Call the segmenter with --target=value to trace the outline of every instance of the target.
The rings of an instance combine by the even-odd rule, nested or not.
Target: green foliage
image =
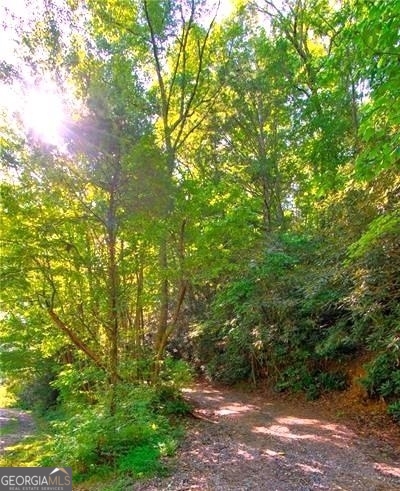
[[[234,342],[231,337],[228,340],[228,349],[219,356],[213,357],[208,363],[206,369],[206,374],[213,380],[227,384],[233,384],[239,381],[246,380],[250,380],[251,368],[248,358],[248,354],[246,352],[248,348],[248,343],[245,344],[245,349],[241,348],[241,344],[237,344],[237,340]]]
[[[27,361],[25,360],[21,369],[19,360],[13,359],[11,366],[8,366],[5,372],[7,377],[7,386],[9,391],[13,396],[15,401],[14,404],[24,409],[33,411],[39,415],[43,415],[57,407],[59,394],[58,388],[52,385],[57,376],[58,367],[56,361],[53,357],[38,360],[33,357],[31,361],[32,365],[30,368],[26,367]],[[23,354],[17,349],[11,351],[11,353],[18,353],[18,358]]]
[[[374,398],[378,398],[381,397],[389,401],[392,399],[400,396],[400,360],[397,353],[389,351],[378,355],[373,361],[366,366],[366,375],[361,381],[367,390],[369,395]]]
[[[52,382],[52,386],[57,390],[59,394],[58,399],[64,410],[69,410],[70,406],[72,411],[81,405],[87,405],[95,403],[97,400],[98,394],[105,390],[106,385],[104,372],[95,367],[84,362],[80,364],[79,369],[76,365],[70,364],[65,364],[55,380]]]
[[[288,390],[290,391],[297,392],[304,391],[308,400],[315,400],[324,392],[336,390],[340,391],[346,389],[348,385],[347,376],[341,372],[326,372],[310,371],[305,365],[299,365],[297,366],[292,366],[283,372],[278,382],[275,386],[275,390],[280,391]]]
[[[38,374],[27,374],[27,376],[24,380],[19,382],[18,386],[14,387],[18,400],[18,404],[21,408],[34,411],[40,414],[43,414],[57,406],[58,392],[52,385],[54,378],[54,374],[48,373],[40,373]]]
[[[13,391],[9,381],[3,379],[1,380],[0,391],[0,407],[4,408],[11,407],[15,407],[17,404],[17,399],[14,392]]]
[[[200,358],[207,361],[207,372],[211,377],[227,383],[248,379],[255,381],[258,377],[267,375],[283,386],[297,390],[305,390],[313,384],[319,387],[331,386],[329,380],[314,381],[314,373],[326,358],[336,359],[354,352],[357,344],[350,338],[346,341],[342,336],[350,314],[340,304],[343,284],[335,269],[320,256],[323,245],[309,236],[285,233],[276,238],[274,246],[269,249],[260,264],[251,264],[245,276],[229,284],[216,295],[208,320],[204,323],[203,332],[199,337]],[[315,260],[320,261],[311,272],[308,267]]]
[[[335,390],[339,391],[344,390],[348,387],[348,381],[347,377],[345,373],[338,371],[340,372],[322,372],[317,375],[317,384],[321,391],[330,391]]]
[[[393,174],[381,175],[381,184],[385,187],[378,193],[386,203],[386,212],[381,214],[370,222],[361,237],[350,246],[346,263],[346,267],[352,278],[352,285],[344,299],[345,306],[352,312],[353,326],[353,336],[364,344],[369,350],[378,352],[377,361],[378,365],[382,363],[380,359],[382,352],[391,357],[393,350],[398,349],[398,327],[400,320],[400,298],[398,284],[400,261],[400,245],[399,240],[400,224],[397,209],[396,199],[392,197],[392,190],[396,189],[396,180],[391,182],[387,178]],[[373,186],[378,187],[376,181]]]
[[[52,423],[55,433],[52,445],[53,457],[71,465],[78,479],[82,479],[101,472],[105,474],[112,472],[128,472],[137,477],[152,474],[162,469],[159,459],[163,456],[170,455],[175,451],[180,434],[179,426],[173,429],[166,415],[181,412],[183,404],[174,403],[171,393],[159,391],[153,388],[142,386],[119,386],[115,399],[116,409],[110,413],[107,396],[91,406],[83,406],[79,401],[74,405],[70,404],[65,415]]]
[[[8,381],[18,389],[23,406],[46,412],[55,404],[60,408],[52,454],[83,475],[114,470],[142,477],[161,469],[159,458],[174,451],[177,439],[167,417],[183,415],[189,410],[178,390],[191,382],[191,371],[185,363],[164,355],[164,341],[183,326],[201,326],[194,340],[194,356],[212,379],[227,383],[267,378],[280,390],[304,391],[311,400],[327,390],[343,390],[347,375],[327,369],[366,351],[375,353],[363,382],[370,396],[387,399],[394,417],[398,419],[400,294],[399,143],[399,56],[398,33],[399,3],[392,0],[332,2],[324,0],[293,2],[293,8],[275,9],[267,2],[273,29],[264,29],[246,1],[228,21],[204,27],[203,2],[158,0],[137,3],[118,0],[79,2],[71,0],[58,10],[49,2],[44,19],[23,35],[20,73],[34,73],[57,81],[80,97],[81,111],[68,125],[67,152],[10,130],[17,122],[0,122],[0,156],[5,166],[2,188],[2,291],[0,357]],[[11,83],[11,68],[3,64],[3,77]],[[74,23],[75,14],[88,21]]]
[[[397,423],[400,424],[400,400],[396,401],[396,402],[389,404],[388,408],[388,412]]]
[[[136,476],[141,477],[148,476],[160,471],[162,467],[159,460],[160,454],[158,449],[151,445],[142,445],[130,451],[118,459],[117,464],[118,469],[122,471],[131,473]]]
[[[297,366],[292,366],[288,368],[284,371],[280,377],[280,379],[275,386],[275,390],[279,392],[284,391],[289,389],[294,392],[298,392],[313,387],[314,383],[313,378],[307,367],[303,365]]]
[[[162,362],[161,371],[159,379],[163,390],[167,387],[171,388],[176,394],[181,389],[188,386],[193,380],[193,373],[192,369],[188,363],[183,360],[179,359],[175,359],[170,356],[166,356]]]
[[[252,309],[248,302],[252,302],[252,286],[251,281],[243,279],[229,285],[227,289],[219,294],[214,301],[214,316],[205,325],[199,340],[200,359],[207,362],[207,373],[211,378],[228,384],[249,378],[251,371],[249,359],[251,355],[253,337],[250,331],[251,324],[257,325],[257,319],[258,313],[256,309]]]
[[[339,322],[329,329],[325,338],[315,346],[315,351],[317,355],[323,359],[330,360],[336,360],[341,361],[357,353],[359,347],[359,343],[349,329],[349,321],[344,322]]]
[[[347,26],[347,38],[352,37],[359,53],[363,60],[360,71],[363,78],[368,80],[370,86],[368,102],[362,107],[362,117],[360,127],[360,133],[364,146],[356,161],[356,169],[358,176],[364,179],[370,179],[382,173],[385,169],[398,167],[399,159],[399,115],[394,102],[399,98],[400,77],[397,64],[399,55],[398,36],[395,26],[400,14],[400,10],[398,4],[389,0],[384,0],[380,2],[373,2],[367,9],[360,2],[354,2],[357,22]]]
[[[191,406],[186,402],[179,391],[174,387],[164,385],[159,387],[156,392],[152,400],[152,408],[158,412],[170,416],[183,416],[187,414],[191,410]]]
[[[370,223],[366,231],[357,242],[353,243],[349,249],[349,260],[359,259],[365,256],[369,253],[381,243],[382,243],[386,237],[394,236],[400,234],[400,214],[398,210],[397,211],[389,212],[379,216]]]

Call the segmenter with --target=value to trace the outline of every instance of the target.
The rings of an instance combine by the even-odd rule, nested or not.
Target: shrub
[[[189,385],[193,380],[193,373],[191,368],[188,363],[183,360],[177,359],[179,360],[174,359],[171,357],[166,357],[163,361],[160,374],[160,379],[162,386],[167,386],[172,387],[178,390],[184,387]]]
[[[204,360],[208,376],[218,381],[231,384],[243,380],[255,379],[267,375],[276,383],[279,390],[300,390],[315,385],[313,367],[318,366],[322,358],[340,359],[356,352],[358,346],[349,334],[351,318],[349,310],[343,308],[342,299],[347,285],[335,258],[326,258],[323,241],[300,234],[276,235],[265,251],[265,256],[252,263],[239,277],[222,287],[217,291],[198,339],[199,359]],[[314,392],[319,392],[325,381],[319,382]]]
[[[160,454],[159,450],[155,445],[147,444],[132,449],[118,458],[117,465],[119,470],[132,473],[136,476],[141,477],[152,475],[160,471],[162,467],[159,460]]]
[[[183,402],[175,402],[175,407],[167,395],[169,389],[165,393],[149,386],[131,386],[122,384],[116,388],[114,412],[110,411],[110,404],[107,398],[90,406],[83,406],[76,403],[74,407],[70,404],[64,418],[53,422],[55,436],[52,446],[52,459],[60,461],[72,467],[77,480],[91,476],[89,475],[117,471],[125,472],[128,468],[135,476],[146,475],[146,464],[150,474],[159,469],[158,458],[175,450],[180,436],[180,429],[172,427],[166,415],[167,413],[183,411]]]
[[[340,372],[322,372],[317,375],[318,383],[322,391],[340,391],[345,390],[348,386],[348,381],[347,377],[345,373],[338,371]]]
[[[282,374],[279,380],[275,386],[275,390],[279,392],[289,390],[295,392],[299,392],[304,390],[309,387],[313,384],[313,378],[311,374],[305,365],[299,365],[287,368]]]
[[[96,403],[98,399],[97,394],[104,392],[106,382],[104,372],[92,365],[83,364],[78,368],[71,364],[65,364],[55,380],[52,382],[52,386],[59,391],[59,400],[64,409],[69,409],[74,412],[75,405],[88,405]]]
[[[161,386],[155,393],[152,399],[151,407],[156,411],[169,416],[183,416],[189,413],[191,409],[190,405],[183,399],[182,394],[173,387],[165,386]]]
[[[370,363],[366,365],[366,376],[361,381],[371,398],[377,398],[382,397],[388,400],[396,396],[400,396],[400,369],[398,357],[392,352],[386,352],[379,355]]]
[[[397,400],[397,401],[393,403],[388,406],[388,414],[390,414],[396,423],[400,424],[400,400]]]
[[[288,368],[282,375],[282,379],[276,384],[275,389],[279,391],[288,390],[296,392],[305,392],[306,396],[308,400],[315,400],[324,392],[336,390],[345,390],[348,385],[347,376],[341,372],[327,372],[311,371],[304,365],[300,365],[298,366]]]
[[[325,338],[321,342],[316,345],[315,351],[318,356],[325,359],[336,360],[340,361],[355,355],[358,348],[357,342],[348,334],[349,328],[345,323],[338,322],[338,324],[329,329]]]

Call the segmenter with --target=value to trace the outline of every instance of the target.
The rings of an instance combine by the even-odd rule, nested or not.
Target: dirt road
[[[187,438],[179,452],[174,473],[168,478],[151,480],[146,483],[138,483],[128,489],[139,491],[162,490],[185,491],[307,491],[311,490],[372,491],[400,491],[400,451],[395,438],[391,442],[372,436],[362,436],[348,426],[331,418],[314,406],[289,403],[280,399],[268,400],[263,397],[227,389],[219,389],[205,385],[198,385],[186,392],[186,397],[194,404],[196,418],[192,420]]]
[[[309,404],[224,388],[217,388],[204,384],[199,384],[185,391],[185,396],[194,406],[193,416],[188,426],[188,434],[177,454],[174,470],[170,476],[127,485],[126,490],[137,491],[306,491],[316,490],[337,491],[400,491],[400,430],[393,426],[393,435],[383,426],[381,435],[367,433],[337,419],[318,405]],[[27,412],[10,409],[0,409],[0,420],[2,434],[0,447],[2,451],[33,432],[35,423]]]

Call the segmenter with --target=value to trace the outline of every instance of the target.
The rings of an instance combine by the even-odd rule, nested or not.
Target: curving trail
[[[348,491],[400,491],[400,450],[395,439],[389,443],[372,436],[361,436],[345,424],[337,422],[316,406],[309,405],[303,406],[276,398],[269,401],[263,397],[224,388],[220,389],[204,384],[199,384],[186,391],[186,397],[195,407],[194,413],[195,417],[191,423],[187,438],[178,453],[174,473],[168,478],[159,478],[136,484],[127,489],[139,491],[154,491],[158,490],[187,491],[307,491],[311,490]]]

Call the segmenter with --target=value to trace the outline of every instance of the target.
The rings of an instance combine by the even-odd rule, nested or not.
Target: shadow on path
[[[400,491],[400,453],[398,448],[391,448],[390,456],[381,454],[377,439],[361,437],[345,425],[331,420],[313,407],[297,407],[292,403],[265,399],[259,396],[228,389],[220,389],[204,384],[199,384],[185,391],[185,397],[194,405],[194,417],[186,439],[179,452],[174,473],[168,478],[151,480],[145,483],[137,483],[130,489],[146,491],[154,490],[245,491],[261,490],[272,491],[342,490],[351,491]]]

